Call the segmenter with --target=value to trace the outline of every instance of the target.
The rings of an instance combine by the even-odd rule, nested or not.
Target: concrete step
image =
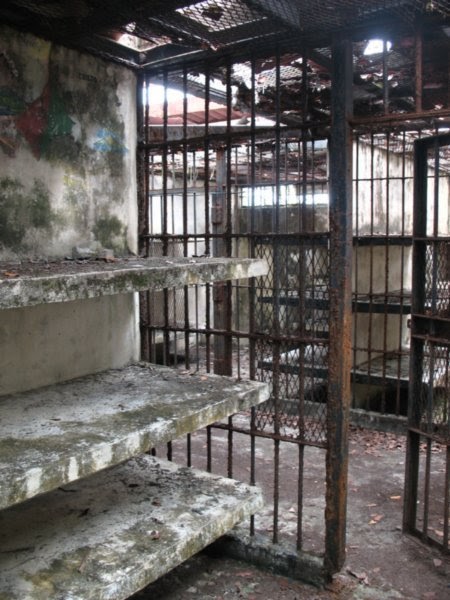
[[[237,522],[262,508],[262,496],[258,489],[238,482],[182,467],[146,455],[0,512],[0,600],[117,600],[126,598],[173,568],[231,529]]]
[[[118,260],[113,262],[93,261],[56,261],[43,264],[37,263],[20,263],[16,264],[0,263],[0,309],[16,308],[46,303],[63,302],[121,293],[179,287],[187,285],[253,277],[267,274],[268,264],[262,259],[230,258],[134,258]]]
[[[173,369],[142,362],[122,369],[111,370],[36,390],[4,396],[0,400],[0,509],[9,506],[119,463],[161,444],[198,429],[262,402],[268,398],[268,388],[266,384],[250,381],[237,381],[231,378],[209,375],[181,373]]]

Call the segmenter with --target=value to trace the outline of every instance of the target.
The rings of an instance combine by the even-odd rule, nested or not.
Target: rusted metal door
[[[413,266],[410,375],[408,427],[404,514],[404,530],[440,547],[445,551],[449,551],[450,488],[450,386],[449,367],[450,345],[450,296],[449,175],[450,135],[446,134],[415,141],[415,168],[413,247]]]

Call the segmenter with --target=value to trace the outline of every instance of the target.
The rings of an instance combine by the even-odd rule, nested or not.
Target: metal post
[[[422,391],[423,340],[414,336],[414,316],[411,320],[410,367],[407,447],[405,469],[404,504],[403,509],[403,531],[408,532],[413,532],[416,526],[420,449],[420,435],[417,431],[420,423],[420,407]],[[414,242],[413,246],[412,315],[424,313],[425,301],[426,261],[426,245],[424,241],[426,236],[427,211],[427,147],[418,139],[414,145],[414,210],[413,230]]]
[[[326,525],[324,566],[329,574],[341,569],[345,559],[348,454],[348,429],[349,421],[352,311],[351,306],[352,212],[352,137],[349,122],[352,110],[352,48],[349,40],[334,39],[332,46],[332,119],[330,141],[330,312],[329,335],[329,371],[327,417],[327,427],[328,441],[326,461],[326,498],[325,521]]]
[[[211,220],[213,232],[216,236],[213,241],[213,246],[214,256],[226,256],[226,244],[224,239],[217,236],[224,233],[226,222],[226,178],[227,168],[226,153],[224,149],[218,149],[216,155],[216,191],[214,195]],[[230,309],[229,304],[230,298],[227,283],[223,282],[216,282],[213,286],[214,320],[214,328],[225,331],[230,329],[229,319]],[[231,347],[230,338],[224,335],[216,334],[214,337],[214,373],[221,375],[231,375]]]

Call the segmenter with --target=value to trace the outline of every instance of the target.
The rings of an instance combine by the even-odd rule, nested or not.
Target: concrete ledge
[[[230,378],[210,375],[181,374],[174,369],[142,363],[120,369],[115,369],[32,391],[4,396],[0,400],[0,507],[6,507],[121,462],[186,433],[192,432],[232,414],[249,408],[266,400],[269,394],[267,385],[259,382],[234,380]]]
[[[190,469],[145,456],[30,501],[0,512],[0,599],[14,600],[32,599],[37,600],[120,600],[128,597],[202,549],[242,520],[262,508],[262,495],[258,489],[237,482]]]
[[[264,275],[268,272],[268,264],[262,259],[230,258],[150,258],[146,259],[124,259],[113,262],[88,261],[80,263],[73,261],[61,261],[42,264],[26,263],[12,264],[0,263],[0,309],[16,308],[45,303],[62,302],[151,289],[156,290],[194,284],[245,278]]]
[[[322,586],[329,580],[323,564],[323,559],[304,552],[294,552],[291,547],[282,543],[272,544],[268,538],[258,534],[251,536],[242,532],[239,528],[235,528],[232,532],[228,533],[208,548],[207,552],[213,555],[226,555],[231,558],[240,559],[259,567],[272,571],[278,574],[312,584],[318,587]]]
[[[398,416],[391,414],[374,412],[361,409],[352,409],[350,411],[350,422],[356,426],[404,435],[407,433],[408,425],[407,418],[403,416]]]

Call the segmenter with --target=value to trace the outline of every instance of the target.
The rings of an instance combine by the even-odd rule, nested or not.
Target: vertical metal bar
[[[226,158],[226,185],[224,197],[225,207],[224,214],[226,217],[224,231],[224,256],[231,257],[233,252],[232,243],[233,239],[232,235],[233,231],[233,204],[232,200],[233,196],[232,173],[232,125],[231,127],[232,108],[231,64],[227,69],[227,118],[226,129],[227,135]],[[224,350],[223,361],[223,374],[231,376],[233,367],[232,346],[232,339],[231,335],[232,323],[232,281],[226,281],[224,286],[223,325],[226,332],[223,339]]]
[[[205,230],[205,253],[208,257],[211,253],[211,234],[210,211],[210,203],[211,203],[209,182],[210,176],[210,167],[209,152],[210,148],[209,131],[209,116],[210,84],[210,74],[209,69],[206,69],[205,76],[205,87],[204,108],[205,114],[204,145],[203,149],[204,153],[204,208]],[[206,312],[205,326],[206,330],[205,341],[206,363],[206,371],[209,373],[211,369],[210,361],[211,353],[211,336],[210,332],[211,326],[210,320],[211,310],[211,287],[208,283],[205,287],[205,292],[206,300],[205,304]]]
[[[162,200],[163,204],[162,219],[163,252],[163,256],[168,256],[168,178],[169,174],[168,169],[168,100],[167,96],[168,78],[167,72],[165,72],[163,79],[164,90],[163,109],[163,142],[164,142],[162,154]]]
[[[446,461],[444,499],[444,512],[443,543],[444,549],[449,550],[449,540],[450,518],[450,445],[447,445],[446,452]]]
[[[250,127],[250,146],[249,169],[250,201],[248,209],[250,213],[248,249],[250,257],[255,257],[255,209],[254,211],[255,197],[256,159],[255,145],[256,139],[256,79],[255,74],[256,68],[255,59],[251,60],[251,104]],[[256,287],[255,278],[250,279],[249,298],[249,330],[250,334],[254,333],[256,329],[256,317],[255,313],[256,293]],[[250,485],[256,485],[256,436],[252,433],[250,437]],[[250,379],[255,379],[256,375],[256,341],[252,335],[249,341],[249,347]],[[250,418],[250,428],[251,432],[256,431],[256,409],[252,406]],[[255,536],[255,517],[251,514],[250,521],[250,535]]]
[[[192,466],[192,452],[191,435],[189,432],[186,437],[187,449],[187,466],[190,467]]]
[[[348,40],[335,38],[332,44],[331,108],[332,112],[330,147],[330,306],[329,333],[329,370],[327,416],[326,493],[325,521],[326,525],[324,566],[329,573],[337,572],[343,565],[345,558],[348,456],[348,440],[350,385],[352,308],[351,301],[352,217],[352,137],[349,121],[352,111],[352,46]]]
[[[149,154],[148,143],[149,103],[148,92],[149,84],[147,75],[139,76],[137,88],[137,127],[138,143],[140,147],[137,154],[137,172],[139,229],[138,252],[145,256],[149,256]],[[150,340],[149,333],[150,316],[149,312],[150,300],[150,292],[144,292],[140,294],[140,306],[141,354],[141,358],[148,361],[150,357]]]
[[[422,112],[423,108],[422,102],[423,88],[423,35],[421,30],[419,27],[416,29],[415,40],[415,109],[416,113]]]
[[[373,329],[374,325],[373,314],[373,306],[372,308],[374,289],[374,249],[373,240],[372,238],[369,247],[369,285],[368,289],[369,303],[367,342],[367,348],[368,379],[369,385],[372,373],[372,355],[375,350],[373,346]],[[370,139],[370,226],[370,237],[373,238],[375,229],[374,225],[375,219],[375,179],[376,175],[375,170],[375,141],[374,134],[371,132]],[[366,410],[370,410],[370,399],[368,395],[366,398]]]
[[[256,436],[251,433],[250,440],[250,485],[254,486],[256,483]],[[253,431],[255,430],[255,420],[256,412],[254,406],[251,409],[251,417],[250,430]],[[250,535],[254,537],[255,531],[255,519],[254,515],[251,515],[250,522]]]
[[[138,153],[137,171],[139,206],[139,251],[148,257],[149,209],[149,159],[148,136],[149,107],[148,88],[148,81],[146,75],[138,77],[137,91],[137,126],[138,142],[140,149]]]
[[[212,471],[212,452],[211,437],[211,433],[212,429],[211,426],[207,426],[206,430],[207,440],[207,472],[211,473]]]
[[[414,143],[414,190],[413,213],[413,252],[412,291],[411,346],[409,376],[409,394],[407,443],[405,467],[405,482],[403,516],[403,530],[409,532],[413,532],[416,525],[419,472],[420,435],[411,429],[417,429],[420,425],[422,397],[423,343],[421,339],[415,337],[415,328],[414,315],[423,313],[425,306],[426,256],[426,245],[424,239],[426,235],[427,211],[427,153],[425,144],[419,140]]]
[[[358,238],[360,231],[359,217],[360,179],[361,142],[359,134],[354,142],[355,154],[355,177],[354,188],[355,192],[354,196],[355,206],[353,211],[354,217],[354,222],[353,226],[356,237]],[[359,299],[359,254],[358,245],[356,241],[354,249],[353,264],[354,271],[353,275],[354,283],[354,288],[352,297],[355,302],[355,307]],[[353,316],[353,352],[352,369],[355,369],[358,359],[359,347],[357,333],[359,330],[359,311],[355,309]],[[356,398],[354,390],[352,393],[352,406],[356,406]]]
[[[216,186],[215,199],[213,207],[212,225],[215,236],[213,242],[214,256],[222,256],[226,255],[226,250],[223,238],[224,232],[224,221],[227,210],[226,205],[227,192],[226,194],[227,168],[227,154],[222,148],[216,151]],[[218,282],[213,285],[214,317],[214,328],[224,331],[229,330],[230,307],[229,305],[230,295],[230,289],[226,282]],[[222,333],[214,335],[214,373],[222,375],[231,375],[231,338],[227,335]]]
[[[398,337],[399,341],[398,348],[398,357],[396,375],[397,375],[396,390],[396,415],[401,414],[401,392],[400,381],[402,374],[403,346],[404,319],[403,318],[404,313],[405,291],[405,263],[406,259],[405,246],[402,245],[400,251],[401,255],[400,272],[400,288],[399,292],[400,296],[399,300],[400,306],[400,316],[398,320]],[[403,131],[401,146],[402,151],[401,156],[402,163],[401,168],[401,228],[400,232],[401,236],[405,236],[406,198],[406,133]]]
[[[273,224],[275,235],[279,234],[280,224],[280,111],[280,54],[277,48],[275,64],[276,75],[275,104],[275,162],[274,166],[275,172],[275,201],[273,209]],[[281,251],[278,235],[274,239],[273,254],[273,271],[274,317],[274,335],[279,337],[281,333],[280,312],[280,257]],[[274,401],[274,433],[279,436],[280,430],[280,389],[281,385],[280,376],[280,343],[278,339],[274,344],[273,353],[273,384],[272,389]],[[278,543],[279,499],[279,467],[280,445],[279,440],[274,440],[274,504],[273,527],[273,543]]]
[[[273,533],[272,540],[274,544],[278,543],[279,539],[278,533],[279,513],[279,487],[280,483],[279,479],[280,457],[280,439],[274,439],[274,490],[273,503],[274,507],[273,512]]]
[[[428,536],[429,509],[430,507],[430,489],[431,467],[431,456],[432,442],[430,438],[426,438],[426,449],[424,481],[423,513],[423,520],[422,529],[423,539],[426,540]]]
[[[298,473],[297,496],[297,539],[296,543],[297,547],[297,550],[301,550],[303,542],[303,495],[304,473],[304,457],[305,449],[304,445],[299,444],[298,447],[299,454],[298,459]]]
[[[164,144],[162,154],[162,226],[161,230],[162,236],[162,255],[167,257],[169,253],[168,234],[168,221],[169,217],[168,208],[168,179],[169,175],[168,162],[168,100],[167,96],[168,82],[168,74],[164,71],[163,81],[164,89],[163,112],[163,140]],[[170,334],[168,329],[169,325],[169,290],[163,289],[163,296],[164,327],[163,336],[163,364],[168,365],[170,361]]]
[[[389,177],[390,159],[391,152],[390,149],[390,135],[387,131],[386,136],[385,167],[386,171],[385,176],[385,185],[384,189],[385,195],[385,234],[386,238],[385,249],[385,255],[384,276],[385,280],[384,287],[385,300],[384,304],[383,323],[382,376],[382,387],[381,410],[382,414],[386,412],[386,390],[387,386],[386,375],[386,368],[388,348],[388,326],[389,320],[388,316],[389,312],[388,302],[388,298],[390,290],[390,246],[387,242],[390,231],[390,181]]]
[[[227,455],[227,476],[232,479],[233,475],[233,421],[232,417],[228,417],[228,433],[227,446],[228,450]]]
[[[383,39],[383,52],[382,56],[383,72],[383,102],[384,114],[389,114],[389,91],[388,68],[388,54],[387,43],[386,39]]]
[[[187,69],[185,65],[183,72],[183,256],[188,257],[188,214],[189,208],[188,201],[189,197],[188,188],[188,158],[187,135],[188,98],[187,95]],[[185,330],[184,337],[184,349],[185,365],[186,369],[190,369],[190,340],[189,327],[190,323],[189,312],[189,287],[185,285],[183,290],[184,310],[184,326]],[[195,200],[192,200],[193,207]]]

